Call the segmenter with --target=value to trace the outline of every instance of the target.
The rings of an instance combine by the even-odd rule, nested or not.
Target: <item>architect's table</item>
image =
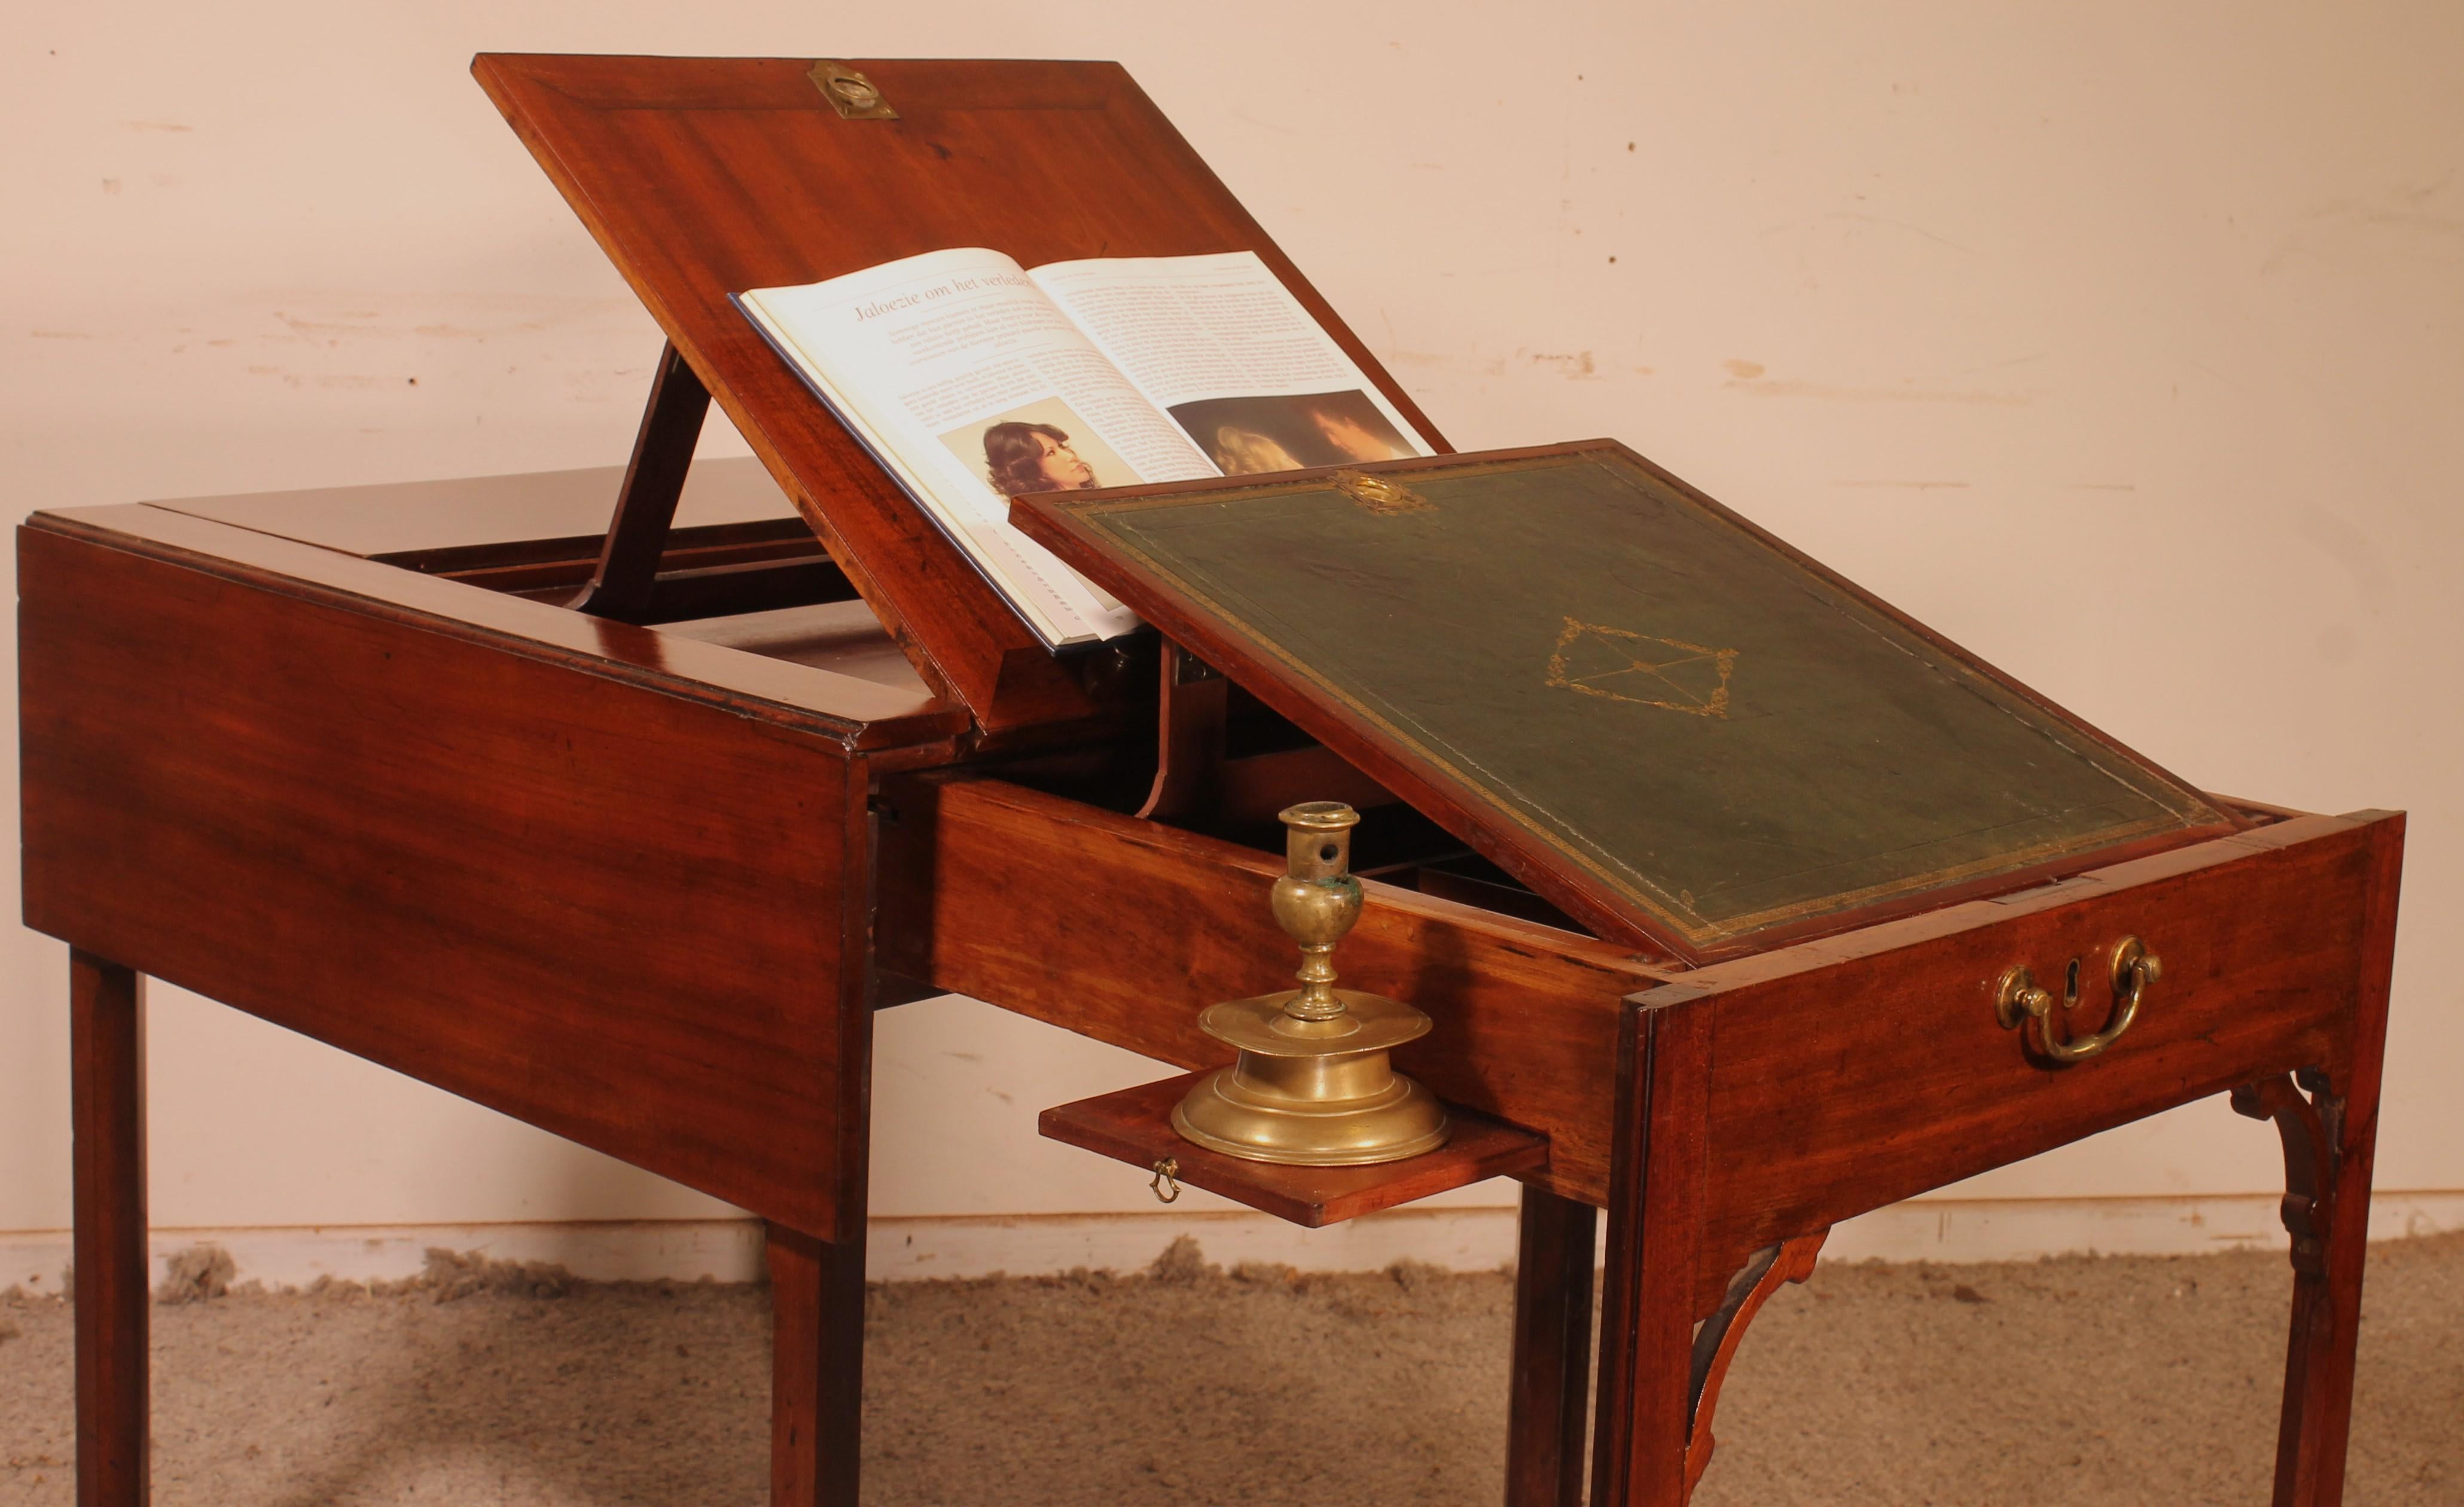
[[[979,736],[963,707],[927,690],[862,604],[847,600],[640,628],[551,604],[587,573],[612,476],[583,475],[37,513],[20,533],[25,920],[73,948],[79,1500],[128,1505],[146,1496],[146,1277],[142,977],[158,976],[734,1202],[766,1220],[775,1294],[774,1502],[855,1501],[871,1012],[935,991],[965,993],[1188,1069],[1221,1060],[1194,1007],[1272,987],[1287,952],[1260,900],[1279,863],[1263,848],[1124,814],[1154,769],[1153,720],[1093,721],[1044,745]],[[1344,959],[1347,982],[1412,1000],[1438,1025],[1400,1063],[1452,1103],[1546,1138],[1547,1165],[1528,1174],[1510,1398],[1509,1501],[1570,1504],[1582,1496],[1595,1210],[1609,1212],[1592,1501],[1677,1504],[1708,1460],[1717,1387],[1749,1317],[1838,1220],[2192,1100],[2223,1094],[2282,1132],[2295,1278],[2277,1501],[2320,1505],[2340,1499],[2403,829],[2400,815],[2311,816],[2232,802],[2247,831],[1690,972],[1517,914],[1376,879]],[[2165,961],[2136,1029],[2104,1056],[2067,1067],[2037,1060],[1993,1016],[1994,981],[2017,963],[2049,979],[2141,936]],[[695,472],[718,517],[674,541],[723,564],[811,556],[757,471],[727,465]]]

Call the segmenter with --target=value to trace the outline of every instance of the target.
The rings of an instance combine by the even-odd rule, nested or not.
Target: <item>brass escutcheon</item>
[[[2063,1064],[2079,1062],[2101,1054],[2115,1043],[2136,1020],[2147,986],[2161,976],[2161,961],[2135,936],[2124,936],[2111,950],[2110,973],[2115,1008],[2105,1030],[2079,1038],[2057,1034],[2055,1006],[2058,1003],[2065,1014],[2077,1006],[2078,959],[2067,967],[2065,995],[2059,999],[2035,983],[2031,970],[2024,963],[2006,970],[1996,983],[1995,1014],[2002,1028],[2022,1030],[2025,1043],[2047,1059]]]
[[[898,115],[879,90],[863,73],[832,60],[822,60],[815,63],[806,76],[844,120],[898,120]]]
[[[1348,470],[1336,471],[1332,485],[1373,515],[1389,516],[1429,510],[1432,505],[1418,492],[1398,481]]]

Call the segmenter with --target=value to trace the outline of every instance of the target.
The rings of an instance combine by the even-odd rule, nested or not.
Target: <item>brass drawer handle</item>
[[[2041,1055],[2057,1063],[2076,1063],[2102,1053],[2134,1024],[2147,986],[2161,976],[2161,961],[2134,935],[2116,943],[2111,954],[2111,978],[2116,1009],[2105,1030],[2084,1037],[2057,1037],[2056,1004],[2065,1013],[2078,1004],[2079,963],[2074,958],[2066,971],[2065,996],[2059,999],[2035,983],[2030,970],[2023,964],[2007,969],[1998,981],[1995,1001],[1997,1018],[2004,1029],[2023,1029],[2024,1039]]]

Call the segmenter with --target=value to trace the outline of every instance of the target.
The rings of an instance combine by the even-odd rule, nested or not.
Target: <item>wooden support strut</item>
[[[1171,820],[1209,804],[1222,779],[1228,681],[1204,662],[1167,639],[1162,645],[1160,657],[1158,767],[1151,791],[1136,814],[1141,819]]]
[[[670,557],[674,519],[711,400],[708,390],[672,343],[663,350],[633,449],[591,580],[563,605],[587,615],[639,625],[694,618],[850,601],[860,594],[836,561],[800,530],[802,548],[779,549],[780,540],[751,557],[710,563],[707,544],[686,550],[682,562]]]
[[[1168,639],[1159,652],[1158,766],[1150,793],[1135,814],[1139,819],[1172,822],[1203,813],[1224,823],[1270,820],[1284,807],[1304,799],[1338,799],[1362,810],[1394,804],[1397,797],[1327,749],[1315,744],[1238,758],[1228,757],[1226,745],[1231,684],[1218,669]]]
[[[588,615],[632,622],[645,622],[651,611],[665,545],[710,404],[710,392],[671,342],[663,351],[603,549],[590,583],[566,605]]]

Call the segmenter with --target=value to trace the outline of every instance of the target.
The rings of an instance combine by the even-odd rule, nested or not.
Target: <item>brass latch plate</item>
[[[825,99],[830,102],[842,118],[851,120],[895,120],[900,118],[874,84],[862,73],[843,63],[827,59],[817,61],[807,76]]]

